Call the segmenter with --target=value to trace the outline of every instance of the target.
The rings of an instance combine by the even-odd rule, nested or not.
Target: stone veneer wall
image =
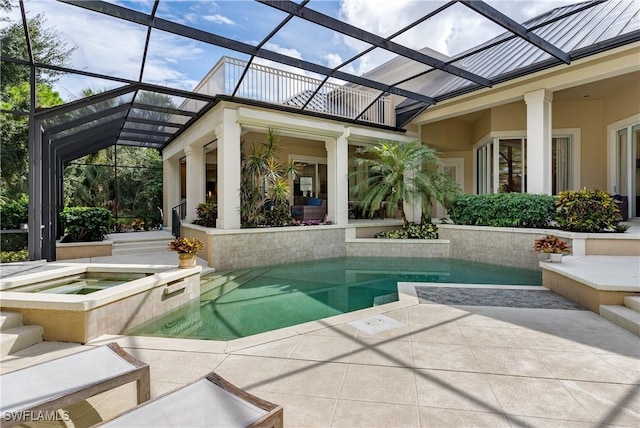
[[[337,257],[342,257],[346,256],[345,241],[345,227],[335,226],[311,226],[232,230],[228,231],[212,229],[207,230],[208,257],[209,265],[219,270],[238,269],[259,266]],[[206,228],[190,225],[182,225],[185,236],[193,235],[189,229],[201,230]]]
[[[434,258],[448,258],[450,254],[450,246],[449,241],[440,239],[436,240],[401,240],[379,239],[357,239],[346,241],[346,255],[352,257],[411,257]]]
[[[484,227],[478,226],[444,225],[438,225],[439,239],[450,240],[450,257],[458,259],[529,269],[539,269],[539,261],[544,257],[533,251],[533,245],[535,240],[550,234],[560,235],[557,230]]]

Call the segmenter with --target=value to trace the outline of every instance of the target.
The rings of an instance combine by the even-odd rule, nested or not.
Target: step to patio
[[[154,252],[164,252],[168,251],[167,247],[171,239],[163,239],[151,239],[136,241],[128,241],[114,242],[112,248],[112,256],[120,255],[143,254]]]
[[[626,329],[639,336],[640,336],[640,311],[626,306],[618,305],[600,305],[600,315],[617,325]],[[625,300],[625,305],[627,305],[628,296]]]
[[[23,325],[22,313],[13,311],[0,311],[0,358],[28,347],[34,345],[43,341],[43,327],[36,325]]]
[[[625,306],[634,310],[640,312],[640,296],[626,296],[624,299],[624,304]]]
[[[19,312],[4,311],[0,311],[0,331],[8,330],[12,328],[17,327],[22,325],[22,314]]]

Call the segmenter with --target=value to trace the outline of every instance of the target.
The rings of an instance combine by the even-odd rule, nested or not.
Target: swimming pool
[[[127,334],[136,335],[222,340],[234,339],[332,316],[398,300],[397,282],[420,282],[516,285],[541,285],[541,272],[537,271],[450,259],[352,257],[310,261],[203,275],[201,281],[202,296],[188,306],[158,318]]]

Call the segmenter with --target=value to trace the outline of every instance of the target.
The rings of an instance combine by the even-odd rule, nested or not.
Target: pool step
[[[640,297],[636,296],[626,296],[624,300],[624,306],[620,305],[600,305],[600,315],[612,322],[626,329],[639,336],[640,336]]]
[[[201,301],[213,300],[226,293],[263,274],[268,269],[249,269],[245,270],[238,270],[217,275],[212,275],[212,277],[209,281],[205,276],[201,279]]]
[[[36,325],[22,325],[22,317],[21,313],[17,312],[2,311],[0,314],[0,358],[11,354],[43,341],[43,327]]]

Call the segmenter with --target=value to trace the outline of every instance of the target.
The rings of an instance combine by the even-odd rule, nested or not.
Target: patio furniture
[[[265,401],[242,390],[212,372],[207,376],[176,390],[141,405],[125,413],[98,425],[104,427],[226,427],[282,428],[283,424],[283,410],[281,406]]]
[[[7,427],[17,425],[36,417],[41,412],[52,412],[84,399],[133,381],[137,381],[137,398],[139,404],[150,399],[149,366],[131,356],[115,343],[113,343],[52,360],[0,375],[0,411],[3,416],[2,427]]]
[[[291,214],[293,218],[300,220],[324,220],[327,213],[327,201],[324,199],[313,198],[309,198],[305,205],[295,205],[291,207]]]

